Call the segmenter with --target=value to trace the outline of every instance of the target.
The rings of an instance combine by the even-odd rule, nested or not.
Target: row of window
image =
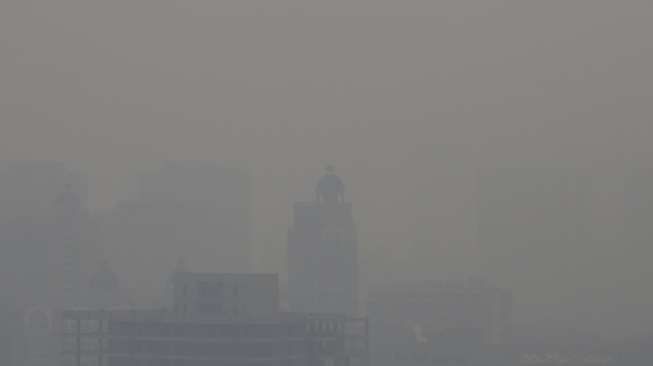
[[[79,331],[83,333],[90,333],[99,331],[104,326],[104,322],[100,320],[94,319],[85,319],[81,320],[71,319],[65,319],[63,325],[64,331],[68,333],[77,332],[79,326]]]
[[[306,344],[303,340],[271,342],[244,342],[214,343],[171,341],[149,341],[127,340],[111,340],[108,345],[107,353],[112,354],[139,355],[178,356],[205,358],[246,358],[250,357],[263,358],[274,358],[305,355],[308,351]]]
[[[146,354],[169,355],[231,355],[248,354],[261,357],[283,356],[289,354],[302,354],[308,351],[316,353],[331,353],[338,352],[345,344],[336,340],[319,340],[308,343],[304,338],[271,340],[260,339],[241,342],[237,340],[226,342],[194,342],[175,340],[146,340],[124,339],[111,339],[107,341],[102,341],[98,338],[81,338],[78,350],[85,354],[92,354],[102,351],[115,354]],[[65,354],[77,353],[78,346],[75,338],[65,338],[63,344],[63,350]]]
[[[297,359],[281,359],[259,360],[252,360],[232,361],[222,360],[218,361],[214,360],[201,360],[154,358],[150,359],[138,359],[126,357],[111,357],[108,364],[112,366],[303,366],[307,365],[306,360],[301,358]]]
[[[109,328],[109,333],[113,336],[144,337],[174,337],[197,338],[216,338],[287,337],[303,337],[306,333],[306,327],[302,324],[251,324],[247,325],[237,324],[179,324],[128,322],[112,322]]]

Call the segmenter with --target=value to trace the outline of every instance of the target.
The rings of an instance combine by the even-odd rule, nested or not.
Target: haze
[[[650,247],[653,194],[653,102],[653,3],[647,1],[577,0],[314,1],[96,0],[5,0],[0,3],[0,157],[4,160],[58,160],[90,177],[91,209],[100,215],[137,189],[138,176],[155,171],[165,161],[210,161],[242,167],[252,177],[253,265],[258,271],[284,271],[286,236],[293,202],[308,199],[325,163],[333,164],[346,182],[360,230],[361,262],[368,285],[476,274],[515,291],[517,325],[545,328],[572,327],[609,336],[639,334],[653,327]],[[97,249],[111,256],[118,244],[107,243]]]

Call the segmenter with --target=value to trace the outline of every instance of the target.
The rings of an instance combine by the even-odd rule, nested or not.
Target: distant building
[[[0,329],[0,365],[6,365],[10,366],[15,364],[16,359],[18,355],[19,350],[17,346],[18,336],[23,334],[22,325],[20,321],[20,317],[17,311],[8,306],[8,301],[0,303],[0,324],[4,324]],[[3,298],[0,300],[8,300]]]
[[[490,349],[499,347],[509,343],[511,336],[511,324],[512,296],[510,291],[479,283],[426,283],[391,287],[386,289],[376,289],[370,293],[368,305],[368,315],[372,325],[373,357],[377,365],[430,365],[447,364],[464,361],[473,365],[471,358]]]
[[[119,307],[128,307],[130,302],[126,290],[122,287],[118,276],[107,261],[103,261],[95,272],[91,276],[84,293],[84,301],[78,305],[81,306],[102,309],[107,309]]]
[[[86,202],[87,190],[85,178],[62,163],[46,161],[2,161],[0,165],[0,285],[3,292],[0,299],[0,319],[6,319],[0,331],[0,364],[33,366],[48,364],[53,356],[54,345],[57,339],[50,332],[49,323],[38,320],[45,318],[55,309],[74,306],[82,300],[83,282],[87,270],[84,266],[84,259],[89,257],[86,228],[88,217]]]
[[[12,292],[11,296],[15,304],[20,308],[39,306],[71,306],[78,300],[83,278],[82,259],[85,253],[84,238],[84,225],[87,219],[86,201],[87,189],[85,179],[80,175],[70,170],[63,163],[34,161],[0,162],[0,257],[0,287]]]
[[[142,289],[133,300],[139,303],[153,303],[160,294],[160,288],[150,284],[161,281],[161,274],[169,270],[169,265],[184,256],[197,270],[205,272],[229,272],[240,273],[250,271],[250,207],[251,183],[248,175],[237,168],[209,162],[169,162],[154,173],[145,175],[140,180],[138,186],[128,198],[119,202],[103,220],[99,235],[101,244],[113,249],[109,258],[120,274],[130,279],[131,287]],[[147,257],[148,265],[144,268],[142,264],[143,257]]]
[[[279,313],[278,275],[274,274],[222,274],[181,272],[176,274],[173,280],[174,301],[173,308],[177,314],[194,314],[208,316],[239,318],[260,318],[271,317]]]
[[[63,313],[61,324],[62,344],[62,366],[141,366],[145,365],[182,366],[222,365],[227,366],[321,366],[325,365],[344,366],[368,366],[368,349],[367,320],[354,319],[339,315],[308,315],[296,313],[283,313],[279,311],[276,275],[258,274],[208,274],[181,272],[174,277],[174,310],[68,310]]]
[[[294,204],[294,223],[289,231],[287,252],[288,266],[289,306],[292,311],[339,313],[354,315],[358,313],[358,267],[357,238],[351,203],[346,202],[344,198],[344,185],[339,177],[335,175],[332,168],[328,168],[326,174],[320,180],[317,186],[315,201]]]

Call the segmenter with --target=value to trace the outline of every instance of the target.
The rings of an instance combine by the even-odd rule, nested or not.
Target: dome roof
[[[327,168],[327,173],[319,180],[316,191],[318,201],[327,202],[336,202],[343,199],[344,193],[344,185],[341,179],[333,172],[333,168]]]

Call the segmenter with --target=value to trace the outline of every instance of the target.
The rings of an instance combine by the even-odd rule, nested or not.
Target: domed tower
[[[345,186],[342,181],[335,173],[333,167],[328,166],[325,174],[318,181],[314,201],[301,202],[294,204],[294,221],[288,235],[288,298],[291,311],[315,313],[335,313],[355,316],[358,312],[358,274],[356,230],[352,213],[352,205],[344,199]]]
[[[337,203],[344,203],[344,195],[345,187],[341,179],[334,173],[335,169],[330,165],[326,167],[326,173],[319,181],[316,188],[316,198],[318,203],[324,203],[328,204]]]

